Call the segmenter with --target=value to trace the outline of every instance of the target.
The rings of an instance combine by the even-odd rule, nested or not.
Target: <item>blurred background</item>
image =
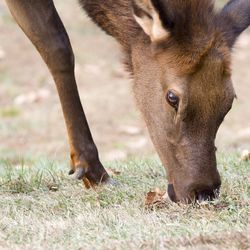
[[[144,124],[139,113],[136,108],[131,87],[131,83],[121,63],[122,56],[117,43],[97,28],[86,16],[76,1],[68,0],[54,0],[55,4],[67,29],[76,56],[76,76],[82,101],[94,139],[98,147],[102,159],[106,161],[126,158],[132,156],[140,156],[151,155],[155,153]],[[66,131],[59,101],[52,78],[41,58],[33,46],[13,20],[3,0],[0,4],[0,157],[10,159],[43,156],[58,160],[67,160],[69,156]],[[250,148],[250,30],[247,30],[238,41],[235,47],[233,55],[233,76],[234,84],[238,98],[235,102],[232,110],[227,117],[217,136],[217,144],[220,151],[224,152],[235,151]],[[218,6],[223,5],[223,1],[216,1]]]

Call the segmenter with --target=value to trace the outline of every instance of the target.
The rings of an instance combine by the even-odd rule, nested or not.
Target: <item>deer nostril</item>
[[[176,202],[176,196],[173,184],[169,184],[168,186],[168,190],[166,191],[168,191],[168,195],[171,200],[171,201]]]

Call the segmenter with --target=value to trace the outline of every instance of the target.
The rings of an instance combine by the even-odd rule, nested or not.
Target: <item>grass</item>
[[[20,114],[20,110],[15,107],[7,107],[9,108],[0,109],[0,117],[6,118],[9,117],[15,117],[19,115]]]
[[[250,248],[249,229],[250,195],[250,162],[241,163],[236,156],[220,156],[219,167],[223,180],[221,194],[219,199],[209,203],[193,205],[179,205],[168,202],[163,208],[146,209],[144,205],[144,199],[147,192],[151,189],[157,187],[163,188],[166,186],[164,170],[157,160],[151,159],[141,161],[137,160],[107,164],[111,168],[121,171],[120,175],[114,176],[121,184],[117,187],[104,187],[97,190],[84,190],[81,183],[71,180],[66,174],[66,166],[43,159],[33,160],[28,159],[20,161],[0,160],[0,248],[7,249],[120,249],[179,249],[183,248],[198,249],[205,247],[209,249],[246,249]]]

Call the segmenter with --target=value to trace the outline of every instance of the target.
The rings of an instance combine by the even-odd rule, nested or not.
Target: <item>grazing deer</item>
[[[250,24],[250,0],[232,0],[217,14],[214,9],[214,2],[210,0],[80,0],[80,4],[97,25],[118,41],[122,46],[126,59],[125,63],[134,80],[133,88],[139,108],[143,115],[152,140],[163,164],[166,168],[169,183],[168,194],[173,201],[186,201],[211,199],[219,188],[221,183],[219,174],[217,170],[214,141],[217,131],[225,116],[231,108],[235,95],[231,79],[231,50],[237,38]],[[52,0],[6,0],[12,15],[39,52],[50,70],[56,84],[62,106],[68,133],[71,158],[71,167],[70,174],[75,174],[76,178],[83,179],[86,186],[111,181],[99,159],[97,149],[94,142],[80,101],[74,74],[74,57],[68,36],[55,8]]]

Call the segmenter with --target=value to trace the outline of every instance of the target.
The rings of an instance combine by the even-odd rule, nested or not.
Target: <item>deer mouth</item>
[[[168,188],[167,189],[168,195],[171,201],[176,202],[177,202],[181,201],[185,203],[196,202],[203,203],[201,202],[211,201],[218,197],[219,194],[220,184],[219,184],[211,190],[207,189],[206,189],[202,191],[198,191],[192,192],[192,195],[190,195],[187,197],[180,200],[177,196],[173,184],[168,184]]]

